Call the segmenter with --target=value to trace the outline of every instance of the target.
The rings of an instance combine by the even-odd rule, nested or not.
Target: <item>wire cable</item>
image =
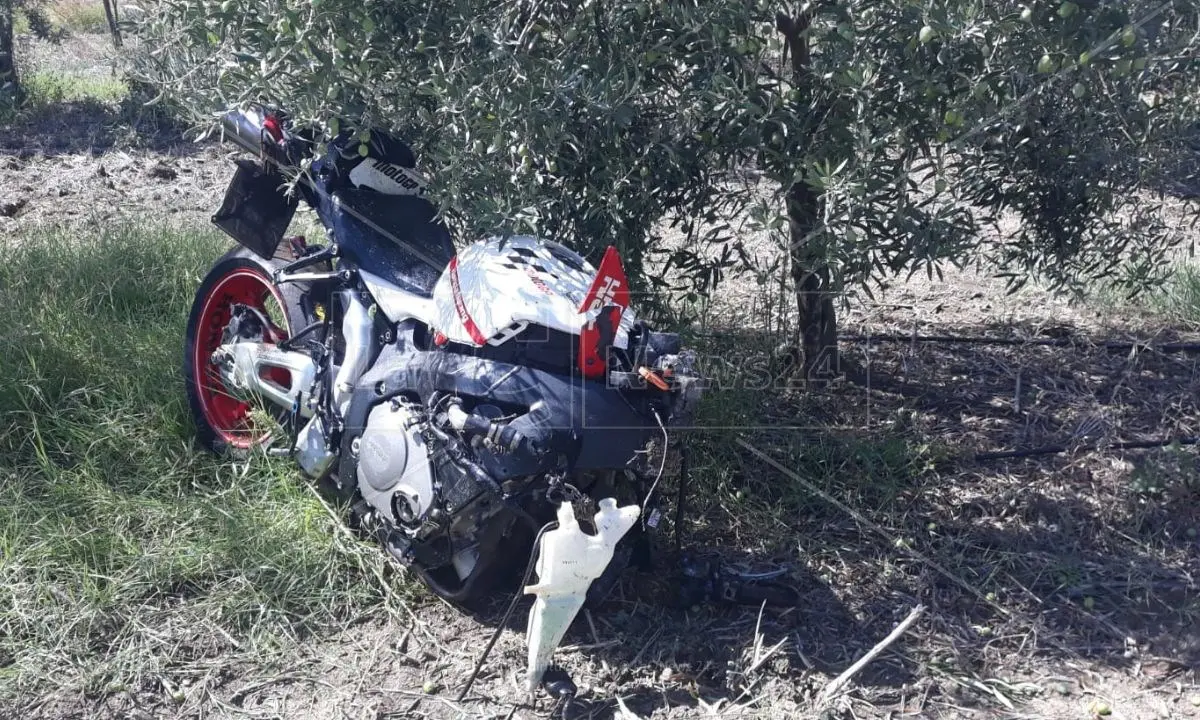
[[[664,473],[669,447],[669,436],[660,416],[656,410],[652,410],[659,427],[663,434],[663,441],[662,456],[659,469],[655,478],[642,504],[641,517],[644,530],[647,522],[645,512],[651,498]]]
[[[1054,445],[1043,447],[1006,451],[987,452],[976,454],[974,458],[977,462],[982,462],[1009,459],[1017,459],[1038,456],[1074,452],[1091,452],[1105,450],[1122,450],[1151,449],[1173,445],[1200,445],[1200,436],[1186,436],[1157,440],[1118,442],[1102,444],[1066,445]]]
[[[518,603],[524,595],[524,589],[528,584],[537,558],[541,540],[546,532],[558,527],[557,521],[551,521],[543,526],[536,535],[522,581],[509,605],[477,662],[466,683],[457,698],[457,702],[462,702],[480,673],[490,653],[511,617]]]
[[[1112,351],[1128,351],[1133,349],[1166,353],[1184,353],[1200,351],[1200,343],[1192,342],[1163,342],[1107,341],[1096,343],[1089,343],[1083,338],[1064,337],[1060,338],[1011,338],[945,335],[923,335],[873,334],[871,335],[840,335],[838,339],[846,342],[883,343],[925,343],[966,344],[1008,346],[1039,346],[1073,348],[1094,348]]]

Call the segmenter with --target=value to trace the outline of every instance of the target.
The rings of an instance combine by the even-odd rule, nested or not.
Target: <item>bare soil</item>
[[[1105,350],[1107,339],[1198,339],[1185,328],[1162,327],[1146,312],[1068,304],[1035,288],[1006,297],[998,280],[956,272],[942,280],[898,284],[882,298],[854,301],[842,317],[843,334],[885,333],[1074,339],[1070,347],[845,341],[850,377],[824,389],[785,387],[752,396],[763,403],[720,415],[696,436],[694,474],[709,493],[692,499],[687,542],[737,558],[785,558],[804,600],[797,608],[670,607],[671,557],[665,553],[656,572],[631,575],[601,611],[576,623],[558,657],[582,690],[565,717],[730,718],[872,717],[1091,718],[1110,710],[1116,718],[1200,717],[1200,630],[1196,575],[1200,570],[1200,463],[1192,450],[1087,450],[1087,446],[1200,434],[1200,358],[1195,354]],[[531,705],[516,682],[524,666],[523,603],[467,699],[454,699],[509,598],[498,598],[493,610],[475,618],[434,601],[358,620],[339,635],[296,638],[268,656],[250,656],[231,636],[163,629],[163,642],[194,643],[193,661],[147,673],[143,685],[88,695],[72,682],[19,708],[0,708],[0,718],[533,718],[550,716],[554,705],[543,696]],[[35,223],[71,222],[84,238],[93,223],[167,214],[206,223],[231,171],[225,148],[188,143],[172,127],[131,123],[126,108],[76,103],[0,130],[0,207],[13,208],[0,221],[9,238]],[[770,323],[738,322],[739,317],[763,318],[769,292],[737,284],[727,294],[725,321],[707,325],[719,361],[736,366],[786,339]],[[821,708],[814,701],[824,686],[876,643],[919,602],[928,608],[914,628],[853,679],[846,694]],[[731,450],[731,437],[743,437],[861,514],[857,520],[747,453]],[[975,452],[1069,444],[1071,452],[1011,460],[977,461]],[[730,389],[731,407],[746,396]]]

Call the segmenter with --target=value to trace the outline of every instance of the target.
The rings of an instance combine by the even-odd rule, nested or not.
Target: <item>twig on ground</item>
[[[908,630],[911,625],[918,619],[925,609],[923,605],[917,605],[885,638],[874,646],[861,658],[827,685],[817,700],[817,707],[824,706],[838,694],[850,681],[857,674]]]
[[[766,602],[764,600],[761,605],[756,619],[754,639],[753,654],[754,659],[751,664],[757,664],[762,647],[761,621],[763,613],[765,609]]]
[[[768,661],[772,658],[775,654],[785,643],[787,639],[785,638],[769,648],[759,657],[755,660],[751,666],[745,671],[745,675],[750,675],[756,672]]]
[[[753,658],[750,666],[741,675],[746,681],[739,695],[725,709],[737,708],[742,700],[749,696],[762,677],[753,677],[762,666],[775,655],[788,639],[786,637],[765,651],[762,651],[763,641],[760,629],[762,611],[765,606],[765,601],[760,608],[759,616],[756,624],[753,651]],[[758,698],[754,698],[746,705],[751,705],[757,702]],[[724,711],[718,711],[713,714],[719,714]]]
[[[655,631],[630,662],[628,667],[632,668],[635,667],[645,652],[658,638],[662,632],[662,628],[660,625]]]
[[[763,636],[761,632],[761,625],[762,615],[766,604],[764,600],[761,606],[756,623],[753,650],[753,657],[751,664],[743,674],[743,677],[748,677],[754,673],[764,665],[779,649],[786,642],[786,638],[780,641],[770,648],[763,652]]]
[[[441,696],[418,691],[384,688],[382,692],[393,693],[415,698],[419,700],[433,700],[441,703],[458,714],[459,717],[468,717],[470,714],[457,702]]]
[[[557,650],[561,653],[582,652],[603,649],[618,646],[622,644],[621,640],[614,639],[595,643],[580,644],[560,646]]]
[[[590,629],[594,643],[600,646],[601,641],[597,632],[590,610],[585,610],[584,614]]]
[[[324,686],[332,690],[337,689],[329,683],[310,676],[298,674],[291,671],[287,671],[248,685],[235,691],[230,697],[229,702],[234,703],[239,703],[249,694],[273,684],[292,681],[302,681]]]

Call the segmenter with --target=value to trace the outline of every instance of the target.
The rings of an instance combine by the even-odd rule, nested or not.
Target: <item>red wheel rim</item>
[[[249,268],[237,268],[222,276],[211,288],[205,298],[198,320],[193,348],[193,380],[197,390],[204,419],[220,439],[232,446],[243,449],[267,442],[271,432],[257,427],[251,416],[252,405],[230,394],[219,374],[210,362],[212,353],[219,347],[224,329],[230,319],[234,304],[247,305],[260,311],[268,318],[273,317],[267,305],[269,298],[276,303],[286,326],[287,320],[282,297],[265,273]],[[290,386],[290,373],[283,369],[273,368],[268,371],[272,380],[285,387]],[[280,328],[272,326],[271,339],[277,342],[290,336],[290,328]]]

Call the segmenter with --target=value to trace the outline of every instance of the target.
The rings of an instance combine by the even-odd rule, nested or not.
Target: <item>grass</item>
[[[1192,264],[1180,264],[1165,287],[1151,295],[1151,305],[1157,312],[1168,320],[1195,328],[1200,326],[1200,265]]]
[[[313,630],[342,626],[348,617],[382,607],[384,591],[364,563],[380,562],[376,555],[348,552],[331,518],[286,464],[258,460],[240,466],[196,451],[179,371],[184,327],[192,295],[205,269],[227,244],[212,233],[141,226],[108,228],[82,242],[76,232],[33,230],[11,243],[0,275],[5,301],[0,307],[0,536],[0,706],[8,706],[47,685],[99,693],[140,684],[156,672],[236,647],[247,653],[266,654]]]
[[[48,7],[50,17],[56,26],[62,27],[74,32],[93,33],[107,31],[107,21],[102,4],[93,0],[55,0]]]
[[[51,31],[55,33],[100,33],[108,31],[108,24],[102,4],[93,0],[55,0],[46,5],[44,9],[51,24]],[[31,29],[28,17],[23,13],[18,13],[14,19],[14,31],[18,35],[30,33]]]
[[[1101,283],[1091,290],[1088,297],[1096,307],[1123,310],[1144,311],[1159,321],[1168,323],[1183,329],[1195,330],[1200,329],[1200,265],[1193,262],[1181,262],[1174,265],[1173,271],[1161,286],[1149,289],[1131,300],[1125,292],[1110,285]]]
[[[38,71],[22,79],[27,103],[33,107],[45,107],[65,102],[91,101],[105,103],[117,103],[129,96],[128,87],[121,79],[108,75],[58,73],[54,71]]]
[[[82,73],[40,70],[21,78],[22,97],[19,106],[8,102],[0,103],[0,123],[10,124],[22,121],[35,123],[61,113],[64,107],[73,104],[101,113],[128,100],[130,96],[129,88],[123,80],[110,74]]]

